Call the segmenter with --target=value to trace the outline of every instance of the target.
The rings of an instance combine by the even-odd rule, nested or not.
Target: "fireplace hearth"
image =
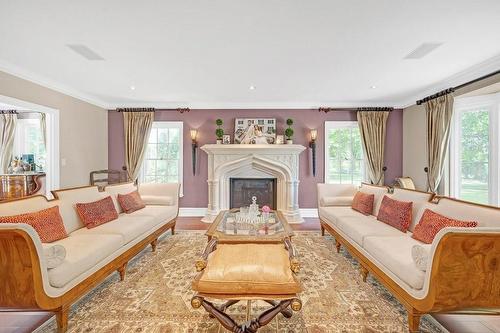
[[[267,205],[274,210],[276,209],[277,194],[276,189],[276,178],[230,178],[230,208],[237,208],[247,206],[252,203],[252,196],[256,196],[259,206]]]

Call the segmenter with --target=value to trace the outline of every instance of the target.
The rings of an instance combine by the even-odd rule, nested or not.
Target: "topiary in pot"
[[[215,132],[217,139],[217,144],[221,144],[222,143],[222,139],[224,134],[224,130],[220,127],[223,125],[223,120],[221,119],[217,119],[216,122],[217,128]]]
[[[294,133],[293,129],[291,127],[293,124],[293,120],[290,118],[286,120],[286,124],[288,125],[288,128],[285,129],[285,135],[287,138],[287,144],[293,144],[292,137]]]

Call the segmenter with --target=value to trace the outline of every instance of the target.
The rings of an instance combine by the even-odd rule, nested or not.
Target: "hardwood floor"
[[[438,321],[451,333],[500,333],[500,316],[484,316],[476,315],[472,316],[462,315],[434,315],[434,318]],[[54,314],[43,312],[19,312],[11,311],[9,312],[0,312],[0,333],[27,333],[31,332],[50,318]],[[199,217],[181,217],[177,219],[176,230],[206,230],[210,224],[202,223]],[[306,218],[304,223],[291,225],[293,229],[299,231],[320,231],[320,226],[318,218]]]

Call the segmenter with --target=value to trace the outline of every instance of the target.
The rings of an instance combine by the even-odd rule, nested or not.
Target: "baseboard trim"
[[[198,207],[182,207],[180,208],[179,209],[179,216],[182,217],[201,217],[205,216],[207,209],[208,208]],[[300,213],[303,218],[316,218],[318,217],[318,213],[316,208],[302,208],[304,209],[300,209]]]

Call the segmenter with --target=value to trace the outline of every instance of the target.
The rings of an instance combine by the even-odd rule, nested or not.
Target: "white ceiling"
[[[182,0],[172,1],[78,0],[24,1],[0,0],[0,69],[105,107],[134,106],[213,108],[293,108],[327,106],[405,106],[430,93],[500,69],[500,0],[376,0],[218,0],[204,1]],[[444,43],[422,59],[403,59],[422,43]],[[68,48],[67,44],[83,44],[106,60],[90,61]]]

